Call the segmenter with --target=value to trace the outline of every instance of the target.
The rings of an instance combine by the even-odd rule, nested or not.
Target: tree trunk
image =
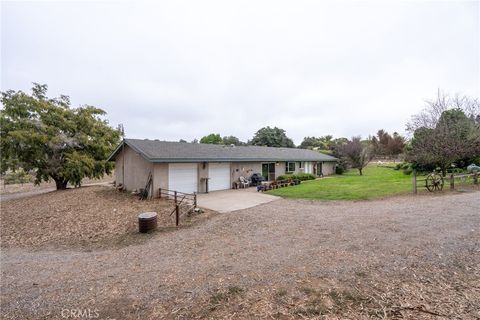
[[[445,177],[446,177],[447,173],[447,168],[446,166],[442,166],[441,168],[442,176]]]
[[[364,175],[362,173],[363,168],[358,168],[360,176]]]
[[[63,180],[65,179],[58,178],[56,179],[54,179],[56,184],[56,190],[64,190],[68,187],[67,186],[68,181]]]

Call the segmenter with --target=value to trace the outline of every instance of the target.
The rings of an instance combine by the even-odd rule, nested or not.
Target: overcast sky
[[[480,1],[425,2],[417,1],[380,2],[340,1],[199,1],[121,2],[1,2],[1,88],[28,91],[33,81],[48,84],[50,96],[69,95],[74,105],[89,104],[105,109],[112,127],[123,122],[128,137],[171,140],[199,138],[211,132],[236,136],[243,140],[250,139],[256,130],[266,125],[282,127],[298,145],[304,137],[331,134],[335,137],[361,135],[365,137],[381,128],[403,133],[408,119],[422,108],[424,100],[436,97],[436,89],[478,97],[480,89]]]

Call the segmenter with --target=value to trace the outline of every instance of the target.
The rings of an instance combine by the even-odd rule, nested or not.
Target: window
[[[295,171],[295,167],[296,163],[294,162],[286,162],[286,173],[291,173]]]

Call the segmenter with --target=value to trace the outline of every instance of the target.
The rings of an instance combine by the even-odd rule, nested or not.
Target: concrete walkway
[[[198,194],[198,206],[216,211],[222,213],[245,209],[280,199],[280,197],[269,195],[261,192],[257,192],[255,187],[249,187],[251,188],[244,189],[230,190],[214,191],[207,194]]]

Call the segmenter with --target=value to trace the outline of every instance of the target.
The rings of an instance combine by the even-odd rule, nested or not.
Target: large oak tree
[[[111,172],[113,165],[105,160],[120,141],[120,132],[110,127],[103,117],[106,113],[101,109],[91,106],[72,108],[69,98],[63,95],[58,98],[47,98],[47,86],[34,83],[31,95],[21,91],[9,90],[1,93],[1,102],[3,107],[0,111],[1,171],[22,169],[35,172],[35,183],[54,179],[57,189],[65,189],[68,183],[78,186],[83,178],[99,178]]]

